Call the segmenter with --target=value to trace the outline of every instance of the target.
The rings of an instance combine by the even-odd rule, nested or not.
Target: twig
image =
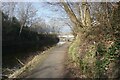
[[[24,66],[24,63],[22,62],[17,58],[16,58],[19,63],[23,66]]]

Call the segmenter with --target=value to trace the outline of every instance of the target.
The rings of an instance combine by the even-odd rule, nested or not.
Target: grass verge
[[[49,54],[49,52],[55,47],[53,47],[49,49],[45,51],[44,51],[41,53],[37,55],[30,61],[18,70],[17,70],[12,74],[9,75],[8,78],[19,78],[28,72],[35,68],[35,67],[39,62],[39,64],[43,62],[44,58],[45,60]]]
[[[79,36],[76,36],[76,38],[70,46],[69,48],[69,52],[68,53],[70,54],[67,54],[71,56],[70,57],[73,61],[73,63],[74,61],[76,66],[78,62],[78,57],[79,57],[78,53],[80,41]]]

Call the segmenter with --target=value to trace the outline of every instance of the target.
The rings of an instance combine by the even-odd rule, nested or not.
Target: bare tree
[[[75,30],[74,30],[76,33],[77,35],[78,30],[77,32],[78,28],[79,27],[83,27],[82,24],[77,18],[75,14],[69,4],[64,2],[64,0],[62,0],[63,2],[62,3],[64,7],[64,9],[68,15],[71,21],[75,26],[74,25],[75,29],[74,27]]]
[[[31,25],[33,22],[35,18],[37,10],[36,10],[32,4],[33,3],[20,3],[19,6],[18,15],[20,22],[21,26],[19,34],[21,34],[23,27],[27,25]]]
[[[88,29],[91,25],[91,19],[89,7],[87,2],[82,2],[81,9],[79,3],[73,3],[75,4],[74,8],[75,6],[77,10],[76,11],[78,12],[74,12],[72,8],[69,3],[64,1],[65,0],[62,0],[61,4],[62,3],[64,7],[64,9],[68,15],[71,21],[74,25],[74,27],[73,25],[74,29],[73,27],[74,31],[76,34],[77,36],[81,31],[81,30],[85,28],[86,30],[86,26]],[[78,13],[78,15],[75,14]]]
[[[16,15],[14,15],[17,3],[15,2],[3,2],[2,4],[2,8],[1,8],[4,13],[8,15],[8,18],[12,20],[13,15],[14,16]]]

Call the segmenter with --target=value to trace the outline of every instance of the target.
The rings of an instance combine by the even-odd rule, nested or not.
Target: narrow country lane
[[[27,78],[64,78],[65,76],[64,64],[66,56],[67,46],[68,48],[69,43],[66,43],[61,46],[55,46],[57,47],[53,49],[50,53],[50,54],[44,62],[39,65],[29,73],[26,77]]]

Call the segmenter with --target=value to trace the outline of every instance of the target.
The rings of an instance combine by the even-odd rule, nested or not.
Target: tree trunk
[[[61,3],[63,4],[64,8],[64,9],[69,17],[72,23],[74,23],[75,26],[74,27],[75,30],[73,30],[77,32],[75,33],[79,32],[80,28],[83,28],[83,24],[79,21],[73,11],[68,3],[64,3],[66,2],[64,0],[60,0],[63,1]]]

